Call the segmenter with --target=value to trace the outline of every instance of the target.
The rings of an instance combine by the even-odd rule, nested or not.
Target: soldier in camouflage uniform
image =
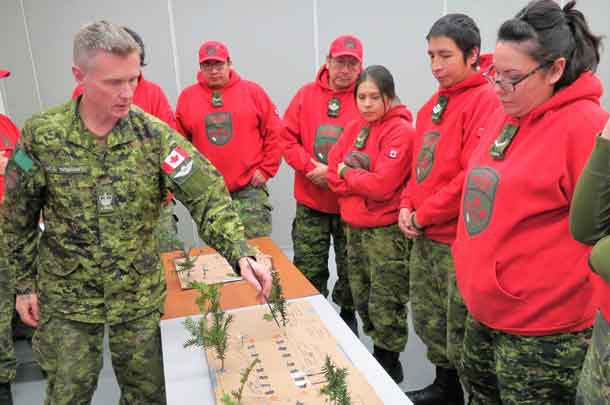
[[[243,226],[232,208],[229,194],[219,173],[193,146],[162,122],[130,104],[139,73],[139,47],[122,28],[101,20],[83,27],[75,37],[73,74],[84,87],[83,97],[32,117],[25,124],[19,144],[8,165],[4,208],[13,214],[3,224],[6,240],[2,251],[7,253],[9,269],[16,277],[17,309],[24,322],[38,327],[33,342],[35,356],[48,375],[46,404],[88,404],[93,396],[102,363],[103,326],[108,325],[113,366],[121,389],[121,404],[165,404],[159,324],[165,296],[165,280],[159,261],[155,231],[163,198],[171,191],[189,209],[203,239],[225,256],[262,295],[268,295],[271,281],[269,269],[257,263],[251,268],[246,265],[246,256],[254,256],[256,252],[245,243]],[[38,244],[36,226],[40,212],[44,212],[46,228]]]
[[[12,322],[14,315],[14,304],[15,300],[13,282],[12,278],[8,270],[5,251],[3,249],[0,254],[0,404],[7,405],[12,404],[12,398],[10,382],[14,380],[16,372],[16,361],[13,343]],[[17,143],[19,136],[19,130],[7,116],[0,114],[0,246],[2,246],[3,233],[1,227],[1,223],[5,214],[2,204],[4,197],[4,177],[8,161]],[[10,75],[9,71],[0,69],[0,79]]]
[[[337,277],[332,294],[333,301],[341,308],[340,315],[354,333],[358,334],[357,323],[352,296],[350,291],[347,271],[345,225],[341,219],[336,195],[328,189],[325,176],[327,168],[327,154],[340,137],[347,123],[360,117],[353,96],[354,84],[362,67],[363,49],[359,39],[350,35],[341,35],[332,42],[325,64],[318,71],[315,81],[302,86],[293,98],[284,115],[283,150],[286,162],[295,170],[294,195],[296,202],[296,213],[292,226],[292,239],[294,251],[294,263],[323,296],[328,296],[329,267],[328,263],[331,240],[334,249]]]
[[[610,219],[607,214],[610,206],[610,196],[608,192],[610,173],[610,120],[606,124],[601,136],[597,138],[595,147],[579,179],[574,194],[570,214],[571,232],[575,239],[583,243],[594,246],[591,252],[589,262],[592,271],[596,272],[600,277],[598,312],[594,328],[592,341],[584,362],[578,387],[576,403],[582,405],[610,404],[610,240]]]
[[[178,129],[173,111],[165,94],[159,85],[144,78],[143,72],[138,80],[138,83],[134,92],[133,103],[139,107],[144,111],[158,118],[174,129]],[[159,253],[173,251],[181,248],[182,244],[177,235],[177,218],[173,212],[175,201],[170,193],[165,201],[161,211],[159,225],[157,229],[159,244]],[[140,65],[142,69],[147,65],[146,60],[145,44],[139,34],[127,27],[123,27],[133,38],[140,47]],[[75,99],[82,94],[83,89],[81,85],[77,85],[72,94],[72,98]]]
[[[7,405],[12,405],[12,398],[10,382],[14,380],[16,375],[16,361],[13,342],[12,331],[12,322],[14,310],[14,286],[8,269],[6,257],[3,253],[0,257],[0,404]],[[2,209],[0,206],[0,242],[2,239],[2,232],[1,228],[2,214]]]

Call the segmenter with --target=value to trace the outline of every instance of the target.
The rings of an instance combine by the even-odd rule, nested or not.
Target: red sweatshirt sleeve
[[[327,182],[330,190],[340,196],[346,196],[352,194],[345,180],[339,176],[337,169],[338,164],[343,161],[343,159],[347,145],[349,145],[348,137],[344,135],[345,136],[340,137],[338,141],[330,150],[327,156],[328,162],[328,167],[326,173]],[[349,168],[344,171],[344,175],[349,171],[354,169]],[[348,128],[345,133],[349,133]]]
[[[389,199],[404,182],[408,176],[411,160],[411,150],[413,130],[406,127],[402,127],[393,130],[383,142],[383,145],[375,163],[374,171],[369,171],[362,169],[349,169],[345,171],[343,177],[347,184],[348,189],[354,193],[374,200],[383,201]]]
[[[414,146],[412,146],[411,159],[411,164],[409,170],[410,175],[407,184],[403,190],[401,194],[400,201],[400,208],[406,208],[412,211],[414,205],[411,196],[413,192],[414,182],[414,178],[413,173],[414,171],[413,166],[415,163],[417,156],[416,157],[417,152]],[[421,118],[421,109],[417,116],[417,122],[419,122]],[[413,136],[419,136],[416,132]],[[426,107],[424,106],[422,110]]]
[[[177,102],[175,119],[176,121],[176,130],[187,139],[192,142],[192,134],[188,130],[183,120],[186,115],[186,111],[184,111],[188,106],[188,101],[184,99],[188,96],[183,92],[182,92],[179,97]]]
[[[400,208],[406,208],[410,210],[410,211],[413,210],[413,203],[410,197],[410,192],[409,188],[412,187],[413,182],[412,177],[414,176],[410,176],[409,181],[408,181],[406,186],[401,195],[400,204]],[[410,174],[412,174],[412,170],[410,170]]]
[[[496,107],[496,103],[483,101],[478,103],[475,109],[467,112],[462,116],[461,121],[463,130],[462,145],[462,149],[460,155],[461,169],[451,181],[428,198],[419,206],[416,212],[416,221],[422,226],[445,223],[458,217],[460,207],[463,183],[468,162],[472,153],[476,147],[480,139],[480,133],[479,128]]]
[[[283,127],[276,107],[264,90],[256,85],[256,98],[260,111],[261,118],[260,127],[260,132],[263,139],[263,151],[264,157],[259,169],[265,176],[268,179],[275,176],[279,168],[281,160],[281,134]]]
[[[154,109],[153,115],[160,119],[169,125],[173,129],[177,130],[177,125],[175,117],[172,109],[166,96],[159,86],[156,90],[154,100],[153,99],[154,105],[153,107]]]
[[[282,133],[283,155],[287,163],[296,171],[306,174],[316,167],[311,161],[313,155],[307,152],[303,146],[303,142],[301,128],[301,122],[303,89],[301,89],[291,101],[284,115],[283,123],[284,127]]]

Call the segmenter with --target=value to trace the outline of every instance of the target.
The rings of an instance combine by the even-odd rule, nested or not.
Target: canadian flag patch
[[[170,174],[182,163],[189,157],[187,153],[179,146],[174,148],[164,160],[162,165],[162,169],[168,174]]]
[[[393,149],[388,152],[388,156],[393,159],[396,159],[398,155],[398,151],[394,149]]]

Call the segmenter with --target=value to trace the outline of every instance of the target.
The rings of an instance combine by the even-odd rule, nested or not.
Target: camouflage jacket
[[[15,278],[17,294],[36,291],[42,312],[82,322],[114,324],[137,318],[158,309],[162,310],[165,294],[165,282],[157,251],[158,242],[153,231],[157,224],[163,199],[169,190],[187,207],[198,226],[201,237],[235,265],[240,257],[254,255],[255,251],[245,244],[243,225],[232,208],[230,196],[218,171],[186,140],[163,123],[134,106],[126,117],[122,118],[108,135],[106,145],[100,144],[84,125],[78,114],[78,99],[34,116],[25,123],[18,146],[7,167],[4,208],[8,214],[3,225],[9,268]],[[37,222],[42,211],[46,229],[38,241]]]

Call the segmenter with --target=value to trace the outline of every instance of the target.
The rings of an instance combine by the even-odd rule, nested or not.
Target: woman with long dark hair
[[[574,8],[574,0],[562,8],[553,0],[538,0],[532,2],[500,27],[492,65],[487,74],[503,107],[491,115],[478,146],[471,158],[465,180],[456,240],[453,249],[458,284],[469,313],[466,323],[463,354],[464,378],[472,404],[568,404],[573,402],[580,372],[590,340],[596,308],[594,297],[597,282],[590,274],[588,259],[590,248],[572,239],[569,230],[569,209],[576,182],[595,141],[609,115],[599,105],[603,86],[594,73],[599,61],[600,38],[592,34],[582,13]]]
[[[414,133],[411,114],[396,96],[393,77],[385,67],[376,65],[366,68],[357,79],[355,86],[355,99],[362,118],[347,125],[344,133],[329,153],[327,177],[330,189],[338,195],[341,216],[346,225],[348,268],[349,281],[355,307],[363,322],[364,332],[372,338],[374,343],[374,356],[397,384],[403,380],[403,372],[399,357],[407,342],[407,303],[409,295],[408,249],[409,243],[403,236],[397,225],[400,197],[408,178],[412,152],[411,146]]]

